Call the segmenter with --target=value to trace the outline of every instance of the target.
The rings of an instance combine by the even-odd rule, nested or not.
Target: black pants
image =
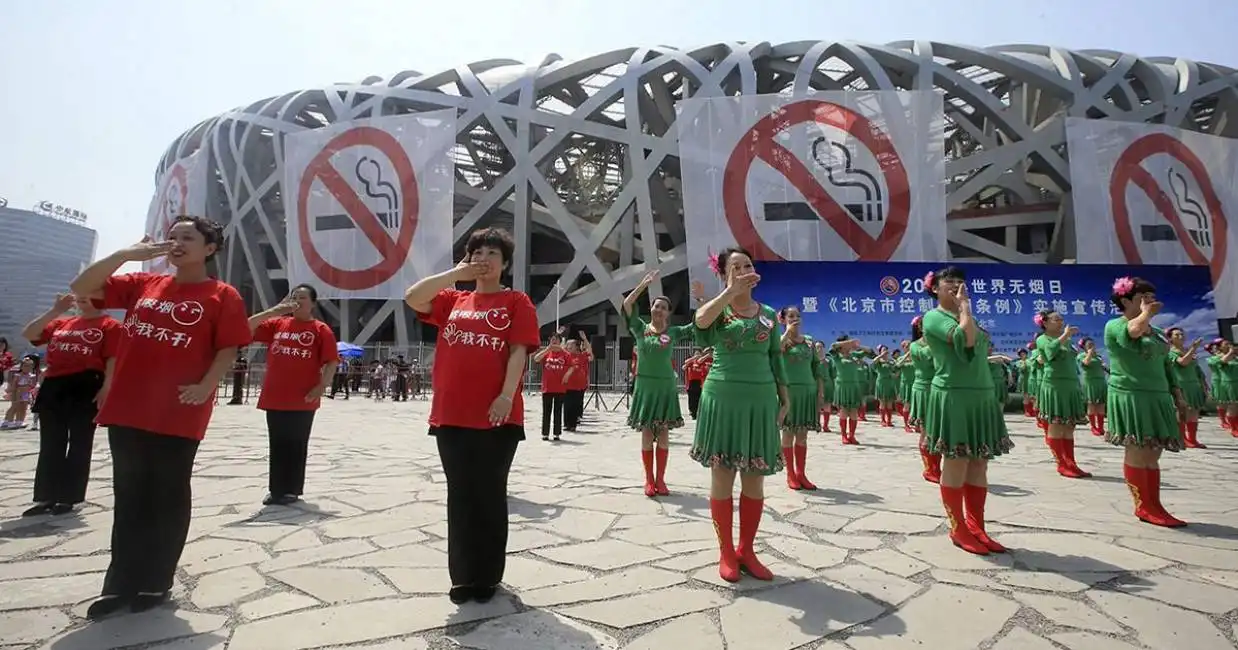
[[[114,426],[107,428],[113,464],[114,505],[110,563],[104,580],[103,595],[133,595],[139,593],[159,593],[169,590],[189,531],[192,503],[191,476],[199,441],[185,438],[158,434],[127,427]]]
[[[398,374],[395,379],[393,394],[394,392],[393,401],[406,401],[408,397],[408,389],[409,381],[407,375]]]
[[[268,410],[266,414],[269,442],[269,493],[275,496],[301,496],[304,492],[304,488],[309,439],[316,411],[282,411]]]
[[[78,504],[84,502],[89,478],[96,427],[94,420],[97,411],[92,403],[59,405],[54,407],[40,409],[40,447],[34,483],[34,502],[41,503]]]
[[[447,484],[448,568],[453,586],[495,587],[502,581],[505,565],[508,531],[507,482],[515,452],[524,431],[519,427],[505,426],[486,430],[440,427],[435,429],[436,440]]]
[[[702,387],[702,381],[694,380],[689,382],[687,388],[688,404],[691,417],[696,420],[698,411]]]
[[[329,395],[332,399],[341,389],[345,393],[345,398],[349,398],[349,384],[345,375],[336,374],[333,378],[331,391]]]
[[[543,439],[550,435],[553,422],[553,437],[560,438],[564,420],[564,393],[558,393],[552,394],[542,393],[542,400],[543,413],[541,431]]]
[[[574,431],[579,424],[584,408],[584,402],[585,390],[569,390],[565,392],[564,401],[564,425],[567,430]]]
[[[233,372],[233,382],[232,393],[230,403],[237,404],[241,404],[243,399],[244,383],[245,373],[241,372]]]

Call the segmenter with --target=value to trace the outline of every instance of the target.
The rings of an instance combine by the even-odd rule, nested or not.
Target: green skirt
[[[777,422],[779,402],[776,386],[772,383],[758,384],[719,381],[710,377],[704,383],[699,405],[693,444],[689,454],[691,458],[706,467],[719,467],[746,473],[770,475],[780,472],[785,467],[781,452],[781,437]]]
[[[656,431],[673,429],[683,426],[684,422],[681,411],[676,380],[672,378],[638,377],[634,381],[627,424],[631,429]]]
[[[835,387],[833,403],[840,409],[851,411],[858,410],[864,400],[866,387],[866,384],[858,382],[836,382]]]
[[[999,409],[1004,413],[1009,397],[1009,391],[1007,386],[1004,382],[999,384],[995,385],[994,393],[997,400]]]
[[[1083,392],[1085,404],[1094,404],[1105,405],[1107,401],[1107,382],[1102,376],[1101,378],[1085,379],[1083,382]]]
[[[946,458],[973,458],[990,459],[1010,451],[1014,446],[1008,434],[1002,410],[998,407],[992,389],[942,389],[931,386],[927,393],[923,429],[928,449],[935,454],[939,454]]]
[[[1040,384],[1040,390],[1037,396],[1037,409],[1039,413],[1039,418],[1051,424],[1072,424],[1076,425],[1087,423],[1087,414],[1082,392],[1077,381],[1047,381]]]
[[[914,382],[914,377],[909,375],[907,379],[900,378],[898,396],[899,401],[905,404],[909,402],[911,398]]]
[[[1238,402],[1238,391],[1232,383],[1227,381],[1215,381],[1213,387],[1213,399],[1216,404],[1227,406]]]
[[[826,405],[830,405],[833,404],[834,392],[834,381],[827,378],[822,383],[823,387],[822,389],[823,399]]]
[[[817,398],[817,387],[813,385],[789,385],[787,388],[790,401],[788,412],[782,427],[783,433],[802,433],[808,431],[820,432],[821,428],[821,421]]]
[[[875,382],[874,393],[875,398],[880,401],[894,401],[897,395],[897,382],[892,378],[880,378]]]
[[[1107,402],[1107,441],[1114,445],[1158,449],[1175,452],[1183,450],[1184,446],[1178,427],[1178,415],[1172,398],[1168,392],[1139,392],[1109,387]]]
[[[908,404],[908,416],[909,424],[914,427],[919,427],[923,424],[929,387],[918,383],[913,383]]]
[[[1182,395],[1187,407],[1192,410],[1198,411],[1206,405],[1207,400],[1207,396],[1202,384],[1189,384],[1181,387]]]
[[[1035,399],[1039,399],[1039,394],[1041,382],[1029,380],[1026,385],[1024,392],[1025,396]]]

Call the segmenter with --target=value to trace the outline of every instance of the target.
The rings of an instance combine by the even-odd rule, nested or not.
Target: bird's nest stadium
[[[1103,50],[1074,51],[1039,45],[976,47],[925,41],[901,41],[884,45],[805,41],[786,43],[720,43],[692,49],[631,47],[571,61],[552,54],[534,65],[506,59],[487,60],[429,74],[413,70],[262,99],[200,123],[172,142],[156,171],[157,177],[177,160],[200,149],[208,153],[207,215],[227,225],[229,242],[219,258],[219,272],[257,308],[277,302],[286,293],[282,141],[286,134],[362,118],[456,108],[454,235],[458,251],[470,230],[491,224],[507,227],[521,243],[513,264],[513,283],[538,302],[542,324],[555,321],[556,304],[564,320],[613,337],[620,291],[631,289],[650,266],[661,269],[665,290],[682,312],[689,306],[680,169],[674,142],[657,164],[644,153],[675,137],[676,104],[688,97],[838,91],[934,89],[944,95],[948,242],[953,260],[1016,263],[1059,263],[1075,256],[1064,123],[1067,117],[1158,123],[1219,136],[1238,137],[1238,75],[1233,68],[1169,57],[1148,57]],[[349,301],[347,305],[324,304],[325,316],[357,343],[389,341],[401,346],[419,338],[412,317],[398,301]]]

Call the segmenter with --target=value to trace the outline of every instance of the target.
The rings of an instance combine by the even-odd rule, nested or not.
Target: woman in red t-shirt
[[[589,377],[590,365],[593,360],[593,353],[591,344],[585,332],[578,332],[578,338],[566,341],[566,350],[569,360],[568,371],[564,377],[565,385],[564,427],[566,431],[575,432],[580,423],[584,408],[584,397],[589,385]]]
[[[34,506],[24,512],[24,517],[46,514],[66,514],[85,499],[91,466],[97,407],[106,394],[122,332],[116,320],[98,310],[88,299],[62,294],[57,297],[53,307],[26,325],[22,335],[36,346],[46,345],[46,369],[33,406],[34,412],[40,415],[40,449],[34,484]],[[64,317],[65,313],[76,304],[79,315]]]
[[[557,334],[550,336],[548,345],[534,354],[533,361],[542,365],[542,400],[543,412],[541,433],[544,441],[550,440],[551,426],[553,421],[553,440],[560,441],[563,422],[563,410],[565,389],[564,376],[568,368],[569,358],[562,345],[561,337]]]
[[[303,493],[309,441],[314,417],[324,391],[331,385],[339,362],[336,338],[329,326],[313,317],[318,292],[309,284],[295,286],[287,300],[248,319],[254,342],[268,345],[266,372],[257,408],[266,411],[269,443],[269,492],[263,500],[263,505],[286,505],[296,502]]]
[[[540,343],[536,310],[526,294],[501,286],[501,277],[511,264],[515,243],[504,229],[488,228],[472,232],[466,244],[465,259],[452,270],[422,279],[407,290],[404,299],[423,321],[438,328],[432,375],[433,394],[428,433],[435,437],[447,484],[448,562],[452,585],[448,596],[457,604],[472,600],[485,603],[493,598],[504,573],[508,530],[507,479],[518,443],[525,438],[521,386],[529,355]],[[457,290],[455,283],[475,281],[474,290]]]
[[[102,309],[126,309],[122,342],[118,350],[111,385],[97,415],[97,423],[107,427],[112,458],[114,499],[111,557],[101,596],[87,610],[87,618],[97,619],[127,607],[136,612],[148,610],[166,601],[189,529],[192,504],[190,479],[196,453],[211,417],[216,388],[233,363],[238,349],[251,341],[244,303],[234,287],[210,277],[206,265],[223,243],[223,229],[217,223],[198,217],[178,216],[168,231],[169,241],[153,242],[148,238],[92,263],[70,285],[75,294],[96,299]],[[124,264],[166,257],[175,275],[143,273],[112,275]]]
[[[0,387],[3,387],[6,378],[9,372],[15,366],[15,361],[6,337],[0,337]]]

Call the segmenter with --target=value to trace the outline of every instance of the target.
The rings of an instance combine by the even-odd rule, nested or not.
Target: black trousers
[[[561,435],[564,419],[564,393],[551,394],[543,393],[542,398],[543,411],[541,432],[543,439],[549,436],[553,425],[553,435],[557,438]]]
[[[266,414],[269,442],[269,493],[275,496],[301,496],[304,492],[304,488],[309,439],[316,410],[288,411],[267,410]]]
[[[573,430],[579,425],[582,414],[583,416],[584,404],[585,390],[569,390],[565,392],[564,401],[564,426],[569,430]]]
[[[689,382],[687,388],[688,404],[691,417],[696,420],[702,388],[702,381],[694,380]]]
[[[408,397],[409,378],[405,375],[397,374],[394,384],[393,397],[393,401],[406,401]]]
[[[484,430],[449,427],[437,427],[434,431],[447,485],[448,567],[453,586],[497,586],[504,576],[508,531],[507,482],[515,452],[524,431],[521,427],[505,426]]]
[[[102,593],[106,595],[133,595],[139,593],[160,593],[170,589],[189,529],[192,503],[191,476],[199,441],[186,438],[158,434],[127,427],[113,426],[107,428],[112,457],[114,500],[110,563],[104,581]]]
[[[62,405],[40,409],[40,447],[34,482],[34,502],[42,503],[78,504],[84,502],[88,485],[96,426],[94,420],[97,411],[92,403]]]
[[[349,397],[349,384],[345,375],[338,374],[333,377],[331,390],[329,395],[332,399],[342,389],[346,398]]]
[[[244,384],[245,372],[234,372],[233,374],[232,391],[230,403],[237,404],[241,404],[243,400]]]

